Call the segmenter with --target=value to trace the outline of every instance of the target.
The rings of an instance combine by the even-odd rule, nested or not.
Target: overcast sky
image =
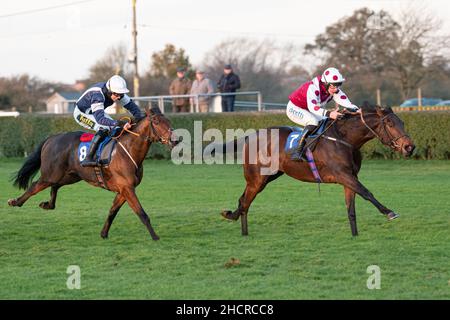
[[[173,43],[176,47],[185,49],[194,66],[200,66],[205,53],[224,40],[237,37],[245,37],[258,40],[271,39],[283,43],[293,43],[299,45],[313,42],[316,35],[323,32],[327,26],[346,16],[350,16],[357,8],[368,7],[375,10],[385,9],[395,17],[401,10],[411,6],[411,0],[341,0],[337,1],[321,0],[229,0],[225,1],[203,0],[137,0],[138,46],[138,55],[141,72],[147,68],[152,53],[163,49],[166,43]],[[88,68],[104,55],[107,48],[121,42],[125,44],[131,49],[131,0],[18,0],[10,1],[2,0],[0,12],[0,77],[24,73],[47,80],[71,83],[88,75]],[[444,23],[443,32],[450,34],[450,3],[446,0],[416,0],[414,5],[442,19]]]

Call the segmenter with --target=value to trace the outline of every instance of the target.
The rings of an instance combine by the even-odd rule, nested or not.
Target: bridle
[[[384,130],[385,137],[387,137],[387,139],[383,139],[383,137],[372,129],[366,122],[364,119],[363,112],[361,108],[360,117],[362,122],[369,130],[372,133],[384,144],[395,150],[401,147],[397,142],[400,139],[406,137],[410,137],[406,134],[404,134],[394,138],[386,128],[385,120],[390,116],[395,116],[395,114],[394,113],[390,113],[380,118],[381,125]]]
[[[165,138],[159,134],[154,125],[154,118],[163,114],[158,113],[156,114],[152,114],[148,115],[150,122],[150,135],[142,135],[127,129],[123,128],[118,136],[114,137],[113,139],[117,140],[118,143],[131,160],[137,171],[139,167],[136,162],[123,144],[118,140],[122,135],[124,131],[125,131],[135,136],[142,138],[146,141],[155,142],[160,142],[165,144],[169,144],[170,140]],[[169,127],[169,133],[171,138],[173,129]],[[131,118],[125,117],[128,118],[131,123]],[[136,125],[135,122],[132,126]]]
[[[359,114],[362,122],[369,130],[372,134],[376,137],[384,144],[388,146],[394,150],[401,147],[397,142],[400,139],[404,137],[410,137],[406,134],[402,135],[398,137],[393,137],[386,128],[385,120],[390,116],[395,116],[395,113],[390,113],[382,117],[381,117],[380,121],[385,133],[385,136],[387,136],[387,140],[383,139],[383,137],[371,128],[366,122],[363,115],[362,108]],[[324,130],[324,131],[306,145],[308,146],[321,137],[336,142],[340,143],[348,147],[352,148],[353,146],[349,143],[341,139],[336,138],[325,135],[325,132],[333,126],[333,124],[339,119],[334,119]],[[347,111],[347,114],[352,115],[356,115],[356,112]],[[376,113],[368,113],[371,114],[378,114]]]
[[[150,136],[147,136],[146,139],[150,141],[156,142],[160,142],[164,144],[169,144],[170,142],[170,138],[172,135],[173,129],[171,128],[169,128],[169,139],[165,138],[166,137],[161,136],[155,128],[153,119],[160,114],[153,114],[149,116],[150,118],[150,125],[151,133],[158,139],[151,140]]]
[[[155,117],[159,116],[161,114],[152,114],[148,116],[150,120],[150,134],[148,135],[142,135],[127,129],[122,128],[122,130],[120,134],[116,137],[113,139],[118,139],[123,133],[125,131],[135,136],[140,137],[147,141],[154,142],[160,142],[164,144],[169,144],[170,140],[170,138],[168,139],[160,135],[154,126],[154,121]],[[170,132],[169,138],[170,136],[171,138],[173,129],[169,127],[169,134]],[[137,124],[133,123],[132,126],[136,125]]]

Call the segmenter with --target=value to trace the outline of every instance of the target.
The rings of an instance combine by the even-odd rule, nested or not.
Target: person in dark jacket
[[[228,64],[224,66],[224,72],[218,82],[217,87],[220,93],[229,93],[236,92],[237,89],[240,89],[241,85],[239,76],[233,72],[232,65]],[[222,95],[222,112],[230,112],[234,111],[235,95]]]

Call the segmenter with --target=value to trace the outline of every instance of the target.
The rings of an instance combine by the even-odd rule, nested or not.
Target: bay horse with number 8
[[[162,114],[158,108],[147,109],[145,117],[138,119],[129,133],[124,133],[117,139],[118,144],[112,154],[110,163],[107,167],[101,168],[105,188],[117,194],[114,200],[101,233],[101,238],[107,238],[109,230],[113,221],[123,204],[127,202],[131,208],[139,217],[148,230],[153,240],[159,239],[151,224],[150,219],[144,210],[135,192],[135,188],[140,184],[143,176],[143,168],[142,164],[152,143],[159,142],[174,147],[177,143],[169,120]],[[27,191],[19,197],[8,201],[8,205],[20,207],[32,196],[51,186],[51,197],[49,201],[40,203],[40,207],[44,209],[55,209],[57,193],[60,187],[78,182],[83,180],[95,186],[100,186],[94,167],[81,167],[77,151],[83,131],[59,134],[52,136],[43,141],[37,148],[26,160],[21,168],[14,177],[14,185]],[[33,176],[40,170],[41,174],[38,180],[32,183]]]
[[[329,139],[321,135],[313,152],[318,171],[323,182],[341,184],[344,188],[345,199],[351,230],[353,237],[358,234],[356,221],[355,200],[356,194],[369,201],[389,220],[397,218],[398,214],[381,204],[373,195],[358,179],[358,174],[361,167],[362,158],[359,150],[365,143],[374,138],[378,138],[382,143],[407,157],[411,156],[415,147],[414,143],[405,131],[403,121],[389,108],[383,108],[365,103],[360,114],[347,112],[341,120],[334,121],[326,133]],[[247,213],[251,204],[258,193],[264,190],[265,186],[285,173],[295,179],[307,182],[316,182],[316,179],[306,161],[299,162],[291,161],[289,154],[283,148],[289,135],[293,131],[292,127],[276,127],[268,129],[270,134],[270,130],[278,130],[279,138],[277,142],[279,151],[277,155],[270,138],[265,145],[260,146],[260,132],[256,133],[257,146],[266,149],[263,153],[271,157],[278,157],[278,170],[268,175],[261,175],[261,169],[266,161],[260,159],[259,151],[253,158],[257,161],[250,161],[248,137],[246,139],[243,147],[244,157],[243,162],[246,187],[238,203],[238,208],[234,211],[223,211],[221,215],[227,219],[234,220],[241,218],[242,235],[248,235]],[[223,150],[227,148],[225,143]],[[238,144],[235,139],[234,144]]]

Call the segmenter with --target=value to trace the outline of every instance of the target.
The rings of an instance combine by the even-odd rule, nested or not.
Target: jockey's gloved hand
[[[343,116],[343,114],[342,113],[337,110],[339,109],[334,109],[336,110],[331,111],[328,116],[330,116],[328,117],[334,120],[338,120],[342,118]]]

